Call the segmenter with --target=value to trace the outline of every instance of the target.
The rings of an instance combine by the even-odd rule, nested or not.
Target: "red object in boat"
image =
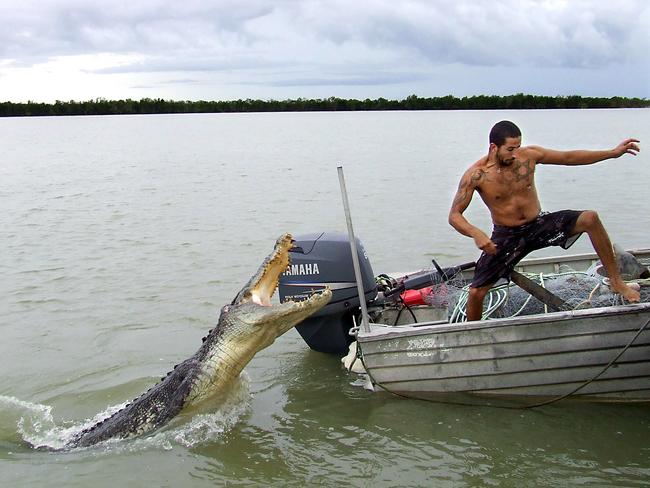
[[[428,287],[418,290],[406,290],[400,295],[405,305],[410,306],[418,305],[422,305],[426,304],[424,297],[430,295],[432,291],[432,287]]]

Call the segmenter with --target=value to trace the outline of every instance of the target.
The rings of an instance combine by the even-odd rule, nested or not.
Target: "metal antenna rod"
[[[362,324],[364,332],[369,333],[370,331],[367,308],[365,300],[365,295],[362,284],[360,268],[355,238],[345,182],[342,165],[337,167],[343,203],[346,219],[354,270],[361,309],[362,315]]]

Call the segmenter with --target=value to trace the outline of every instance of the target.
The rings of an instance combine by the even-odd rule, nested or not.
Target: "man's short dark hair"
[[[490,132],[489,137],[489,142],[494,144],[498,147],[502,146],[505,142],[505,139],[510,137],[511,138],[521,137],[521,132],[519,128],[511,121],[503,120],[494,125]]]

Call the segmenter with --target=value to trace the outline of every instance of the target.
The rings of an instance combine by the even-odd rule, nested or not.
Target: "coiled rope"
[[[482,315],[481,320],[486,320],[491,319],[495,312],[504,305],[508,301],[510,288],[515,285],[511,283],[504,283],[490,289],[484,300],[484,309]],[[451,312],[449,322],[456,323],[467,321],[466,308],[469,295],[470,284],[462,288],[458,299]],[[587,276],[593,276],[591,273],[585,272],[570,271],[561,273],[541,273],[537,274],[523,273],[531,279],[537,279],[542,287],[545,287],[545,280],[555,279],[565,276],[574,276],[578,275]],[[608,278],[603,278],[591,291],[588,298],[574,306],[574,309],[582,308],[585,305],[590,303],[596,290],[602,285],[609,286]],[[514,317],[520,315],[533,297],[530,294],[519,309],[509,317]],[[629,284],[635,283],[641,286],[650,286],[650,279],[636,279],[625,282]],[[548,306],[544,303],[544,312],[548,314]]]

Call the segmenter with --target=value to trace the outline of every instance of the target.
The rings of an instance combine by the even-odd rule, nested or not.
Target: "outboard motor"
[[[349,240],[347,234],[325,232],[296,236],[294,247],[290,252],[291,265],[279,278],[279,296],[281,301],[306,299],[313,292],[329,287],[332,292],[332,299],[326,306],[296,326],[297,330],[311,349],[321,352],[346,354],[353,339],[349,334],[349,330],[354,326],[353,317],[357,313],[360,305]],[[361,242],[356,238],[356,243],[363,287],[366,302],[373,300],[377,295],[377,287],[371,266]]]

